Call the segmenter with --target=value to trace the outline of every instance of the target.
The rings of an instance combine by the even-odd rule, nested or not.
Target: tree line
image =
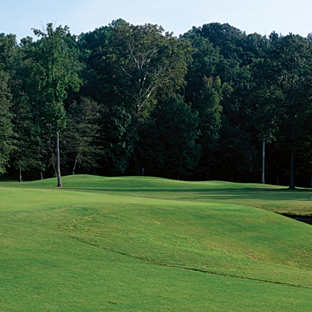
[[[267,37],[256,33],[248,34],[228,24],[212,23],[196,27],[177,37],[156,24],[132,25],[121,19],[79,36],[71,34],[69,28],[47,24],[44,30],[32,29],[36,39],[27,36],[17,43],[15,34],[0,34],[0,174],[30,179],[58,176],[58,186],[62,185],[61,174],[89,173],[104,175],[148,175],[179,179],[201,180],[216,179],[280,184],[312,186],[312,35],[306,38],[292,34],[284,36],[273,32]]]

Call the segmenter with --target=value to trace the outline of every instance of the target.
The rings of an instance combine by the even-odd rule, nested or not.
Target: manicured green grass
[[[180,200],[187,201],[219,202],[226,203],[244,205],[270,210],[281,214],[285,213],[299,215],[312,215],[312,189],[302,189],[290,190],[286,187],[278,186],[247,183],[234,183],[218,181],[196,182],[189,182],[148,177],[119,177],[113,178],[85,175],[63,177],[64,189],[69,190],[96,192],[104,192],[107,194],[115,194],[139,197]],[[56,184],[55,179],[48,179],[41,181],[37,181],[25,183],[3,183],[3,185],[18,187],[27,187],[54,188]]]
[[[239,184],[215,181],[207,182],[186,182],[146,177],[142,178],[131,177],[117,178],[78,175],[63,177],[64,188],[57,190],[55,179],[18,184],[5,182],[0,185],[0,311],[266,311],[311,311],[310,302],[312,298],[312,226],[277,215],[274,211],[307,214],[312,212],[311,190],[290,191],[285,188],[252,184]]]

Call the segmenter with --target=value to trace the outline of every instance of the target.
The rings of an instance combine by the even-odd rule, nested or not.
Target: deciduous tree
[[[11,95],[10,91],[8,87],[8,75],[4,71],[0,69],[0,174],[6,173],[6,167],[10,164],[8,163],[10,155],[14,145],[13,142],[13,128],[11,120],[12,116],[10,112],[11,102]]]
[[[29,48],[27,56],[31,63],[30,70],[30,85],[28,89],[33,105],[34,113],[36,122],[42,132],[46,131],[49,132],[54,130],[56,134],[56,162],[57,186],[62,186],[60,167],[59,132],[65,128],[65,116],[64,101],[67,96],[68,89],[71,88],[75,90],[79,90],[80,82],[77,72],[77,62],[75,59],[75,54],[70,50],[70,45],[74,38],[70,35],[68,27],[58,27],[54,28],[52,23],[48,23],[45,31],[34,29],[34,34],[40,38],[32,44],[27,46]]]
[[[285,146],[288,146],[288,150],[290,157],[290,188],[295,188],[295,156],[297,151],[298,145],[307,134],[302,130],[302,126],[307,114],[311,110],[312,88],[312,78],[311,74],[312,64],[312,48],[311,44],[308,40],[296,35],[288,34],[290,35],[278,37],[274,36],[270,49],[263,60],[258,65],[259,73],[261,76],[261,82],[257,87],[259,91],[255,93],[260,101],[259,109],[257,113],[260,119],[258,125],[259,131],[264,141],[268,141],[274,132],[279,142],[283,141]]]

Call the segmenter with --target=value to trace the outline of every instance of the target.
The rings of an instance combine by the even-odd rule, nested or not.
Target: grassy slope
[[[150,178],[109,178],[85,176],[64,177],[64,189],[50,189],[55,183],[54,179],[22,184],[4,184],[0,191],[0,280],[0,310],[7,311],[123,311],[226,311],[310,311],[309,301],[312,297],[312,227],[255,207],[277,210],[293,211],[293,205],[302,212],[312,210],[312,202],[308,201],[310,191],[291,192],[267,186],[213,182],[193,183]]]
[[[210,202],[217,202],[248,205],[253,207],[266,209],[280,213],[290,213],[300,215],[312,215],[312,193],[311,189],[304,189],[290,190],[286,187],[269,185],[236,183],[218,181],[196,182],[189,182],[156,178],[149,177],[139,178],[133,177],[111,178],[85,175],[75,176],[76,177],[68,176],[63,178],[66,189],[73,189],[93,191],[104,191],[108,193],[133,196],[138,197],[160,198]],[[55,179],[47,179],[47,180],[28,183],[27,186],[55,187]]]

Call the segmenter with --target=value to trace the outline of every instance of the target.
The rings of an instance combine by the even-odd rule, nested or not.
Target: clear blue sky
[[[186,0],[63,0],[0,0],[0,33],[12,33],[17,35],[19,39],[32,35],[31,28],[43,29],[48,22],[52,22],[56,25],[68,25],[72,33],[78,35],[83,32],[91,31],[98,27],[107,25],[113,20],[122,18],[133,24],[139,25],[149,23],[161,25],[168,31],[172,32],[176,35],[183,34],[194,26],[200,26],[204,24],[214,22],[227,23],[249,33],[257,33],[268,36],[272,31],[286,35],[291,32],[306,37],[312,30],[312,0],[306,0]]]

